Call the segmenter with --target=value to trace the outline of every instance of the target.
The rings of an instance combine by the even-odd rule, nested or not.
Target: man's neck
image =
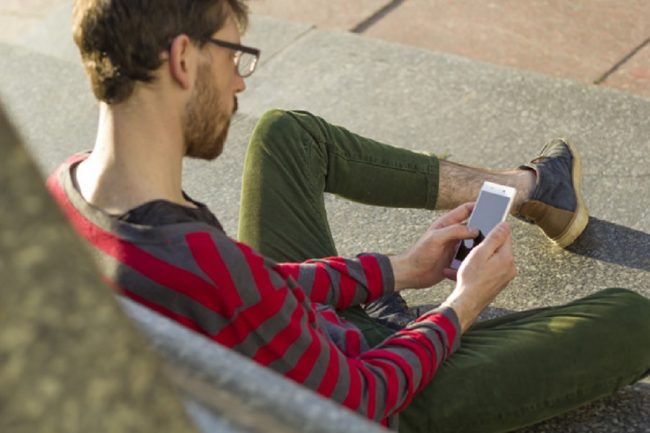
[[[97,207],[111,214],[122,214],[140,205],[153,200],[162,199],[188,206],[194,206],[185,200],[182,194],[182,160],[184,151],[181,122],[176,113],[165,113],[161,104],[144,104],[137,107],[124,105],[111,106],[101,103],[98,132],[94,149],[90,156],[78,166],[75,175],[77,186],[85,200]]]

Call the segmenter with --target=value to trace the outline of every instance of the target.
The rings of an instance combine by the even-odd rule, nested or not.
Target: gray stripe
[[[414,389],[422,382],[422,371],[419,358],[409,349],[407,349],[402,346],[393,346],[389,345],[387,349],[395,353],[403,359],[410,367],[411,365],[412,373],[411,378],[409,379],[406,371],[402,370],[399,364],[393,363],[389,360],[386,360],[394,365],[395,365],[398,371],[398,374],[406,380],[413,382],[414,386]],[[403,384],[405,391],[407,388],[407,383]],[[402,402],[405,397],[406,396],[402,396]]]
[[[368,283],[365,274],[364,269],[359,260],[348,260],[347,263],[348,267],[348,271],[351,277],[357,281],[355,289],[355,294],[353,298],[352,305],[358,305],[364,302],[366,302],[370,294],[368,287]]]
[[[441,328],[436,325],[431,323],[421,322],[417,328],[413,330],[419,333],[424,334],[433,345],[436,352],[437,365],[439,366],[442,361],[447,355],[447,348],[448,346],[445,342],[444,334]]]
[[[412,352],[408,351],[407,353],[402,353],[401,355],[404,360],[412,367],[412,374],[409,378],[406,372],[396,363],[396,367],[406,382],[404,385],[404,394],[399,398],[397,403],[397,407],[399,407],[403,404],[407,397],[408,382],[412,383],[413,389],[414,391],[421,383],[423,378],[419,360]]]
[[[408,386],[409,382],[414,382],[414,388],[419,384],[422,376],[422,371],[418,368],[413,368],[413,377],[417,379],[412,381],[412,380],[400,366],[400,365],[387,358],[382,358],[383,362],[393,367],[393,369],[397,375],[398,395],[393,408],[394,409],[402,405],[408,396]],[[407,360],[408,363],[413,367],[420,365],[420,361],[416,358],[410,350],[402,348],[395,350],[391,350]],[[382,377],[387,376],[382,370],[377,370]],[[410,357],[410,360],[406,359]]]
[[[216,230],[200,230],[209,234],[234,283],[238,293],[245,305],[250,305],[259,302],[259,296],[253,276],[243,253],[232,240]],[[196,262],[186,240],[186,235],[197,232],[188,227],[181,227],[176,231],[175,236],[156,242],[149,243],[145,242],[136,245],[141,249],[161,260],[192,273],[201,278],[208,284],[214,285],[220,281],[214,282],[202,270]],[[278,280],[272,281],[273,285],[277,284]]]
[[[449,341],[447,335],[441,327],[434,323],[425,321],[418,324],[429,329],[430,329],[436,333],[437,338],[444,347],[446,352],[451,346]]]
[[[334,390],[330,398],[334,400],[342,403],[348,395],[350,387],[350,375],[349,370],[347,364],[347,358],[339,349],[338,353],[339,367],[339,373]]]
[[[206,276],[196,262],[185,240],[185,230],[178,230],[172,237],[162,236],[154,242],[143,242],[135,241],[135,246],[160,260],[168,263],[173,266],[194,274],[198,277],[203,279],[207,284],[213,285],[212,281]]]
[[[111,256],[100,254],[97,262],[103,273],[115,282],[120,288],[124,288],[149,301],[175,313],[192,319],[207,333],[213,335],[229,324],[228,320],[189,297],[164,286],[158,284],[136,271],[120,263]]]
[[[375,419],[380,419],[385,411],[387,402],[387,381],[385,373],[380,368],[373,365],[365,365],[368,369],[375,378],[375,390],[374,394],[375,412]]]
[[[239,295],[245,305],[252,305],[260,301],[260,295],[251,270],[248,263],[245,258],[244,254],[233,241],[224,236],[213,236],[212,237],[223,260],[233,280]]]
[[[280,289],[286,285],[289,279],[287,281],[276,272],[270,272],[270,277],[272,283],[276,289]],[[267,257],[263,256],[264,266],[269,270],[274,270],[278,263],[271,259]],[[256,251],[253,251],[257,254],[261,254]]]
[[[275,361],[268,366],[281,374],[285,374],[295,367],[295,366],[308,347],[311,342],[311,336],[308,335],[307,330],[308,326],[307,321],[307,313],[301,319],[299,325],[302,331],[300,337],[294,341],[294,342],[285,353],[285,354],[282,358]]]
[[[389,294],[394,292],[394,276],[392,266],[388,257],[384,255],[380,254],[372,254],[377,260],[382,273],[383,286],[384,294]]]
[[[311,298],[311,294],[313,290],[314,283],[316,271],[314,265],[301,265],[299,272],[297,282],[302,288],[304,290],[307,297]]]
[[[452,308],[448,307],[441,307],[443,308],[438,308],[433,311],[444,314],[452,323],[456,329],[455,340],[451,344],[450,353],[454,352],[459,348],[461,339],[461,328],[460,324],[459,319],[456,313]]]
[[[311,389],[317,389],[321,382],[323,377],[328,370],[331,351],[330,346],[327,344],[326,339],[322,334],[318,333],[318,337],[321,342],[321,350],[318,357],[305,381],[302,384]]]
[[[340,302],[341,298],[341,289],[340,291],[341,283],[341,277],[340,273],[334,270],[329,266],[325,265],[324,269],[325,269],[329,277],[331,283],[330,289],[326,298],[327,299],[324,303],[334,306]]]
[[[265,345],[290,324],[291,317],[298,305],[296,298],[289,291],[279,312],[275,313],[253,332],[249,334],[247,338],[232,349],[252,357],[260,347]]]
[[[295,281],[294,283],[292,278],[291,278],[285,281],[278,273],[269,268],[269,275],[272,283],[275,289],[280,289],[285,286],[285,285],[290,287],[291,288],[295,288],[296,286]]]

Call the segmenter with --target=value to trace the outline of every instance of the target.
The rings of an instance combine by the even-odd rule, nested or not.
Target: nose
[[[236,74],[236,77],[234,85],[235,85],[235,93],[238,93],[243,92],[246,88],[246,84],[244,78],[242,77],[238,74]]]

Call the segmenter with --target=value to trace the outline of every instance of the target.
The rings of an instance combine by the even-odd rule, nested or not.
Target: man
[[[72,157],[50,177],[49,187],[80,234],[90,243],[108,282],[124,295],[384,425],[397,426],[402,431],[504,431],[539,421],[611,392],[646,375],[650,367],[650,302],[633,292],[615,288],[561,307],[519,313],[470,327],[478,315],[515,276],[509,225],[501,224],[472,251],[456,275],[447,268],[457,242],[479,234],[463,224],[484,179],[517,187],[514,213],[537,223],[552,240],[566,247],[583,231],[588,217],[580,193],[580,160],[573,147],[561,139],[550,144],[536,160],[519,170],[495,171],[466,167],[362,138],[308,113],[274,110],[264,115],[252,135],[245,163],[239,241],[226,236],[216,218],[205,206],[184,194],[181,184],[181,163],[184,156],[212,159],[221,154],[238,93],[245,90],[244,78],[253,72],[259,52],[239,43],[248,16],[243,0],[77,0],[74,9],[74,36],[100,106],[100,122],[93,152]],[[324,190],[375,205],[454,209],[433,223],[416,244],[404,253],[393,256],[366,253],[350,259],[337,257],[322,204]],[[457,278],[456,289],[439,308],[426,312],[399,331],[382,326],[357,307],[408,288],[430,287],[446,277]]]

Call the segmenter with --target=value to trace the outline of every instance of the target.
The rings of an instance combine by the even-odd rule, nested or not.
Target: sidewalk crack
[[[350,32],[359,34],[364,32],[367,30],[391,12],[402,4],[405,0],[392,0],[392,1],[361,22],[351,29],[350,28]]]
[[[631,51],[620,60],[607,71],[594,81],[594,84],[598,85],[601,84],[622,66],[642,49],[650,43],[650,38],[648,38],[638,46]]]

